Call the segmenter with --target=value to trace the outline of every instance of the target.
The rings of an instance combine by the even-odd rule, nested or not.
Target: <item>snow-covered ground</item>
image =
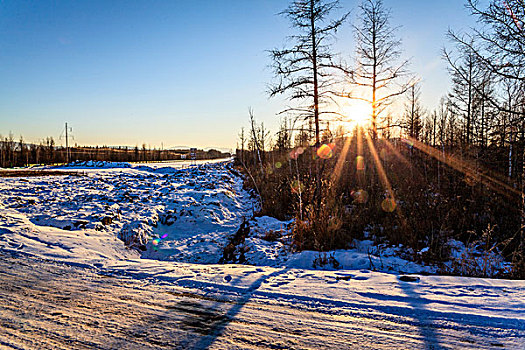
[[[217,263],[221,256],[223,247],[245,217],[251,217],[254,203],[242,190],[242,184],[223,162],[212,162],[199,166],[183,167],[186,163],[177,162],[172,164],[160,163],[131,165],[127,163],[99,163],[100,168],[84,163],[78,167],[84,174],[80,176],[63,176],[31,177],[21,180],[17,178],[5,178],[0,181],[0,202],[9,210],[15,210],[19,215],[20,220],[26,218],[26,225],[36,230],[46,228],[58,233],[61,244],[77,245],[78,235],[82,236],[81,241],[86,242],[103,236],[113,240],[119,238],[136,250],[129,250],[128,255],[138,257],[138,251],[143,251],[143,257],[156,259],[208,263]],[[71,243],[66,237],[71,235]],[[66,167],[71,170],[76,167]],[[108,250],[114,247],[106,246]]]
[[[258,203],[242,189],[242,179],[230,169],[230,162],[212,161],[192,166],[190,162],[137,164],[98,162],[82,162],[64,168],[81,171],[83,176],[67,176],[31,177],[23,179],[9,178],[0,180],[0,202],[9,209],[15,210],[28,220],[35,227],[51,227],[60,229],[61,242],[65,242],[64,235],[86,235],[90,237],[118,237],[130,246],[142,251],[142,258],[186,262],[219,263],[223,249],[244,219],[250,220],[251,232],[235,253],[237,257],[242,250],[246,263],[265,266],[286,266],[298,268],[310,268],[335,269],[332,264],[319,264],[325,256],[314,251],[290,254],[289,222],[283,222],[267,217],[252,218]],[[375,269],[381,271],[416,272],[431,272],[433,268],[418,265],[400,258],[395,249],[389,248],[378,253],[377,247],[373,247],[371,241],[356,242],[356,249],[332,252],[328,255],[336,259],[340,269]]]
[[[356,242],[356,249],[330,253],[340,264],[337,269],[330,265],[319,266],[322,255],[313,252],[291,253],[288,245],[290,241],[288,223],[265,217],[252,219],[257,202],[242,189],[242,182],[228,162],[211,162],[187,167],[162,163],[154,165],[104,164],[100,167],[83,165],[78,168],[85,174],[78,176],[57,176],[18,178],[0,178],[0,249],[79,266],[92,267],[109,275],[124,275],[139,279],[154,279],[157,283],[183,289],[204,298],[243,304],[247,300],[264,305],[285,305],[302,310],[313,310],[335,317],[360,317],[387,324],[410,324],[422,329],[420,336],[424,341],[413,347],[463,347],[482,348],[501,345],[511,348],[522,348],[525,343],[525,281],[520,281],[417,275],[409,282],[399,273],[432,272],[432,268],[419,265],[398,257],[396,248],[389,248],[375,255],[370,241]],[[224,250],[245,219],[250,221],[251,230],[244,242],[235,248],[235,257],[243,255],[245,264],[217,264],[223,257]]]

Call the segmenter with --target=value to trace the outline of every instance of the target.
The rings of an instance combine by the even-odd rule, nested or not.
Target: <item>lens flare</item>
[[[356,169],[359,171],[363,171],[365,170],[365,166],[364,157],[362,156],[357,156],[356,159]]]
[[[295,148],[294,150],[290,151],[289,155],[290,159],[294,159],[294,160],[298,159],[298,158],[300,154]]]
[[[414,145],[413,141],[409,139],[403,138],[402,141],[403,142],[407,144],[410,148],[414,147]]]
[[[397,205],[394,199],[392,198],[387,198],[382,201],[381,206],[382,210],[386,212],[390,213],[394,211]]]
[[[317,156],[318,154],[319,158],[326,159],[330,159],[333,155],[333,148],[326,144],[322,144],[317,150]]]
[[[300,193],[304,191],[304,186],[301,181],[297,180],[294,180],[291,185],[292,192],[295,193]]]
[[[279,169],[280,168],[282,167],[282,163],[280,162],[276,162],[275,164],[275,168]]]
[[[158,251],[158,246],[160,243],[160,241],[168,237],[168,233],[166,233],[164,234],[158,238],[153,239],[152,242],[153,247],[154,251]]]
[[[351,194],[354,199],[357,203],[363,204],[367,202],[369,196],[367,191],[365,190],[359,189],[361,190],[353,191]]]

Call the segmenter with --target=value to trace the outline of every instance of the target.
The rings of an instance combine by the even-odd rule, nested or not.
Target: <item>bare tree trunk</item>
[[[316,40],[315,12],[314,11],[314,0],[310,0],[310,16],[311,32],[312,54],[313,81],[314,103],[314,117],[315,127],[316,147],[320,147],[320,138],[319,115],[319,106],[318,83],[318,78],[317,55],[317,46],[318,44]]]
[[[252,110],[250,109],[249,111],[251,126],[252,135],[254,143],[256,150],[258,160],[260,165],[261,171],[261,172],[264,176],[264,169],[261,157],[260,150],[259,140],[258,139],[256,129],[256,125]]]
[[[509,150],[508,159],[508,175],[509,183],[511,183],[512,179],[512,161],[513,143],[513,134],[511,129],[510,136]]]
[[[520,241],[519,245],[518,250],[522,255],[522,259],[525,260],[523,256],[525,253],[525,136],[525,112],[522,116],[522,141],[523,145],[522,154],[522,160],[521,183],[521,214]]]
[[[485,102],[484,98],[482,98],[481,113],[481,148],[484,152],[485,148],[485,125],[486,121],[485,114]]]
[[[472,114],[472,72],[473,68],[472,55],[470,55],[469,60],[469,71],[468,78],[469,80],[467,81],[468,85],[468,92],[467,111],[467,115],[466,136],[466,143],[468,147],[470,144],[470,137]]]
[[[373,68],[372,91],[372,139],[375,140],[377,139],[377,117],[378,113],[377,108],[377,86],[376,88],[377,80],[377,68],[376,45],[376,37],[375,39],[376,33],[374,29],[373,34]]]

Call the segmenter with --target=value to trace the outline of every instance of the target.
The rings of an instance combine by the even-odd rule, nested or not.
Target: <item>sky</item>
[[[193,0],[142,1],[0,0],[0,134],[4,136],[12,132],[18,140],[21,134],[27,142],[35,142],[51,135],[62,145],[64,122],[72,126],[73,142],[82,145],[143,145],[166,148],[180,146],[235,148],[240,127],[248,125],[248,108],[252,108],[257,119],[264,122],[265,126],[276,132],[279,122],[278,112],[287,104],[284,97],[268,98],[267,88],[273,77],[268,50],[283,47],[293,30],[286,18],[278,15],[289,3],[284,0]],[[397,33],[403,42],[403,56],[411,59],[410,69],[422,80],[422,101],[427,109],[433,109],[449,88],[449,78],[441,54],[442,47],[450,45],[445,34],[449,28],[459,31],[468,29],[474,22],[461,0],[384,0],[385,5],[392,9],[392,26],[402,26]],[[347,59],[352,58],[353,36],[351,24],[356,21],[358,0],[340,0],[344,10],[352,11],[349,22],[339,32],[335,48]]]

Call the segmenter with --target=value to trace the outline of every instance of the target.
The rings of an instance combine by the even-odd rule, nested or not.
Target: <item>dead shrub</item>
[[[268,230],[270,231],[265,232],[265,233],[261,239],[262,239],[269,242],[274,242],[278,240],[282,237],[282,231]]]

